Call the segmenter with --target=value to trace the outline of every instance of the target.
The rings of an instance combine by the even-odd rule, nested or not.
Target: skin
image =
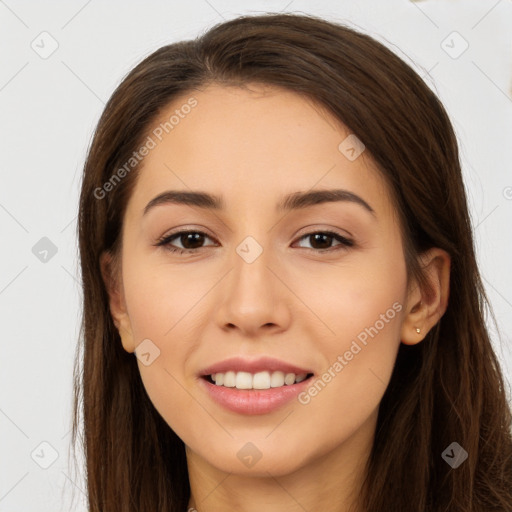
[[[421,257],[434,294],[425,294],[416,283],[407,279],[400,228],[386,183],[366,151],[352,162],[337,148],[350,131],[328,113],[291,91],[251,84],[251,90],[214,84],[172,102],[157,122],[164,121],[192,95],[199,103],[143,160],[139,177],[124,216],[120,274],[112,271],[110,254],[102,255],[102,271],[109,294],[111,311],[125,350],[132,353],[141,341],[149,338],[161,353],[148,367],[137,360],[143,383],[156,409],[186,445],[191,492],[190,506],[201,512],[257,511],[358,510],[355,496],[361,484],[374,436],[379,405],[389,381],[400,343],[418,344],[446,311],[448,292],[450,256],[436,247]],[[207,366],[236,355],[252,358],[264,354],[311,369],[318,378],[348,349],[357,335],[373,324],[396,302],[402,308],[306,406],[295,400],[268,414],[250,416],[227,411],[211,400],[198,384],[198,371]],[[285,193],[327,188],[343,188],[360,196],[375,210],[375,217],[358,204],[347,202],[325,203],[294,211],[276,213],[275,206]],[[221,212],[184,205],[162,204],[143,214],[146,203],[165,190],[199,190],[223,196],[227,208]],[[195,254],[174,254],[154,244],[177,228],[206,232],[203,242],[189,243],[188,247],[198,247]],[[236,247],[250,235],[264,250],[250,265],[236,253]],[[305,235],[330,229],[354,241],[354,247],[344,247],[335,238],[319,243]],[[253,467],[246,467],[236,455],[250,441],[263,456]],[[188,241],[176,236],[171,244],[182,248]]]

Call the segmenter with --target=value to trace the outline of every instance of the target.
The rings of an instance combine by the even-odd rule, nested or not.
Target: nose
[[[232,267],[224,279],[218,290],[219,304],[215,314],[216,321],[219,327],[226,331],[238,331],[241,336],[253,338],[279,332],[288,329],[291,318],[291,300],[293,296],[286,284],[287,276],[268,251],[263,248],[262,252],[252,261],[244,256],[243,252],[235,254],[232,260]]]

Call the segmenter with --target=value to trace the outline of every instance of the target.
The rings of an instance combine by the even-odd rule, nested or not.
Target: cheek
[[[405,263],[399,251],[400,245],[398,249],[385,247],[363,253],[356,254],[337,264],[307,269],[300,269],[301,275],[288,275],[288,279],[297,284],[294,289],[300,297],[304,297],[306,305],[325,326],[325,335],[319,339],[325,340],[324,349],[332,355],[333,351],[338,352],[349,348],[350,342],[358,337],[364,344],[365,336],[369,338],[368,329],[372,333],[371,338],[378,336],[384,346],[386,339],[393,339],[395,343],[399,334],[401,323],[401,312],[407,289],[407,284]],[[316,336],[311,332],[311,339],[318,339],[318,331]]]
[[[198,347],[200,336],[196,331],[202,320],[197,317],[206,318],[203,312],[206,304],[205,297],[215,282],[210,274],[208,279],[194,279],[183,266],[139,264],[143,257],[127,259],[123,267],[123,283],[130,323],[134,338],[135,346],[144,343],[144,350],[137,348],[137,362],[142,381],[152,403],[161,415],[178,435],[186,435],[190,420],[182,412],[186,410],[192,412],[197,404],[192,397],[189,391],[193,384],[193,370],[191,364],[191,356]],[[195,414],[202,414],[199,409]]]
[[[187,275],[188,270],[184,270],[183,267],[166,265],[139,264],[135,262],[128,262],[124,274],[124,286],[128,312],[132,329],[136,338],[136,343],[148,338],[158,340],[162,342],[173,337],[173,333],[180,330],[182,323],[187,321],[187,316],[205,294],[207,290],[207,284],[199,282]]]
[[[316,349],[322,353],[325,364],[324,371],[312,384],[302,398],[301,402],[314,418],[326,425],[326,437],[338,435],[341,423],[346,433],[355,431],[368,416],[378,407],[391,376],[400,342],[400,335],[406,288],[406,275],[405,264],[398,253],[381,251],[371,257],[359,258],[357,266],[345,267],[325,281],[326,287],[308,295],[310,308],[318,310],[322,320],[329,328],[331,334],[317,338]]]

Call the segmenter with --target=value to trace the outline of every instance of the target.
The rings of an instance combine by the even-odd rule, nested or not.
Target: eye
[[[317,232],[313,232],[302,236],[299,240],[305,239],[309,239],[313,241],[313,246],[318,244],[321,246],[316,248],[314,246],[311,250],[318,252],[324,252],[332,249],[337,250],[342,248],[351,247],[355,244],[353,241],[335,232],[331,231],[319,231]],[[334,239],[340,243],[333,247],[329,245],[333,242]]]
[[[201,231],[187,231],[183,230],[163,237],[154,245],[164,247],[171,252],[180,254],[187,253],[195,253],[200,249],[202,244],[206,238],[212,239],[207,234]],[[324,252],[346,248],[354,245],[353,241],[333,231],[318,231],[306,234],[300,237],[299,240],[308,239],[312,240],[313,245],[320,245],[320,247],[305,248],[317,252]],[[174,247],[171,242],[176,239],[182,244],[182,247]],[[339,241],[337,245],[331,247],[332,241]]]
[[[210,238],[206,233],[199,231],[179,231],[179,232],[166,236],[159,240],[156,245],[159,246],[164,246],[169,251],[181,254],[184,253],[195,253],[199,247],[195,247],[195,245],[201,245],[205,238]],[[182,243],[182,247],[173,247],[170,242],[177,238]]]

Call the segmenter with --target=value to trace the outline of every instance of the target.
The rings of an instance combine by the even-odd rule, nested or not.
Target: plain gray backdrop
[[[380,40],[410,64],[439,96],[452,119],[459,141],[480,267],[501,333],[501,339],[490,321],[493,342],[510,387],[512,380],[512,276],[510,271],[512,203],[512,48],[511,44],[512,4],[511,0],[339,1],[308,2],[296,0],[278,0],[237,2],[233,0],[147,1],[16,2],[0,0],[0,141],[0,225],[1,231],[0,314],[2,332],[0,366],[0,512],[85,510],[83,471],[76,473],[68,460],[70,440],[73,361],[77,343],[81,296],[75,230],[81,170],[94,127],[109,96],[128,71],[143,58],[164,44],[195,37],[212,25],[242,14],[284,11],[316,14],[331,20],[348,23]],[[72,492],[76,498],[71,508]]]

